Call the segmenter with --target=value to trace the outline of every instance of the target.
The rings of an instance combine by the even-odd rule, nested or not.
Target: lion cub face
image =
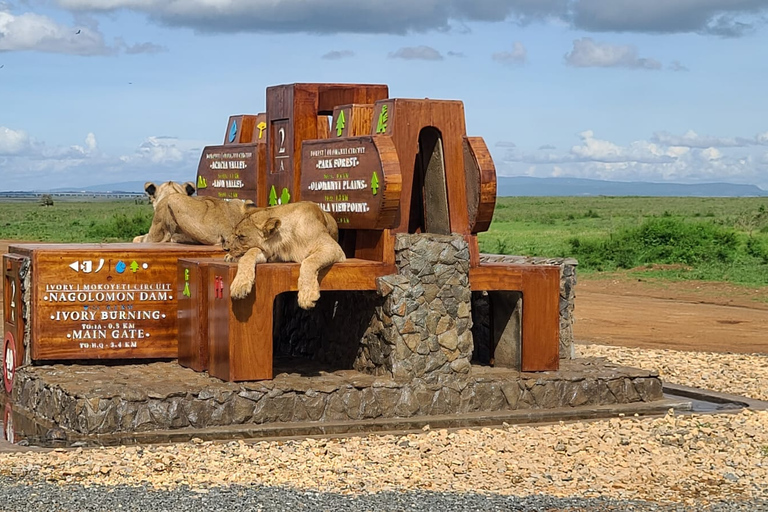
[[[280,226],[281,222],[279,219],[270,217],[265,221],[257,221],[257,215],[247,215],[244,219],[239,222],[231,234],[225,237],[222,243],[223,250],[228,252],[229,259],[233,260],[241,257],[251,248],[258,247],[264,249],[268,244],[270,238],[276,233]]]
[[[145,182],[144,189],[149,198],[154,209],[160,200],[173,194],[182,194],[190,196],[196,192],[196,188],[192,182],[185,182],[183,185],[172,181],[168,181],[156,186],[153,182]]]

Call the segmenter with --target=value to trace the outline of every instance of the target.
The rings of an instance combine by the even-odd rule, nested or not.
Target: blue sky
[[[768,0],[249,0],[0,0],[0,190],[34,190],[128,181],[194,180],[202,147],[222,143],[229,115],[264,112],[266,86],[296,82],[387,83],[392,97],[461,99],[465,103],[468,134],[485,137],[500,175],[554,176],[635,181],[691,183],[724,181],[768,186]]]

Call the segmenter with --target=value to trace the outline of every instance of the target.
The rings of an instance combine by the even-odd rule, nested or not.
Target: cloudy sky
[[[768,0],[0,0],[0,190],[33,190],[127,181],[194,180],[202,146],[222,143],[229,115],[264,111],[266,86],[294,82],[387,83],[392,97],[463,99],[469,134],[484,137],[493,154],[499,175],[562,176],[630,181],[707,182],[720,181],[768,185]]]

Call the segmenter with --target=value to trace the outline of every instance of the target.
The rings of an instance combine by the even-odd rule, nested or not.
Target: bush
[[[703,263],[727,262],[733,259],[738,249],[738,237],[734,230],[717,226],[711,223],[690,223],[670,217],[650,218],[638,227],[623,230],[615,234],[611,234],[608,239],[589,240],[571,239],[570,244],[573,254],[584,267],[599,270],[621,268],[632,268],[650,263],[695,265]]]
[[[104,222],[92,222],[87,231],[87,236],[107,241],[131,241],[136,236],[147,233],[151,224],[152,216],[152,212],[147,213],[136,213],[131,217],[123,213],[114,215],[109,219]]]

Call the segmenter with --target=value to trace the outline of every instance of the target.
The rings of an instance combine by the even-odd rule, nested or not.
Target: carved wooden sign
[[[266,143],[266,113],[261,113],[257,115],[242,115],[230,116],[227,129],[224,140],[224,145],[228,145],[246,143]]]
[[[374,136],[305,141],[302,146],[301,189],[301,199],[318,203],[323,210],[333,215],[341,229],[387,229],[396,225],[402,183],[396,150],[389,137]]]
[[[31,351],[33,360],[161,358],[176,358],[178,349],[177,342],[177,260],[182,256],[212,256],[223,254],[220,248],[169,244],[25,244],[10,247],[11,252],[24,254],[31,259]]]
[[[208,146],[204,148],[198,168],[196,184],[198,195],[226,199],[249,199],[256,200],[258,163],[258,144],[232,144],[224,146]]]

